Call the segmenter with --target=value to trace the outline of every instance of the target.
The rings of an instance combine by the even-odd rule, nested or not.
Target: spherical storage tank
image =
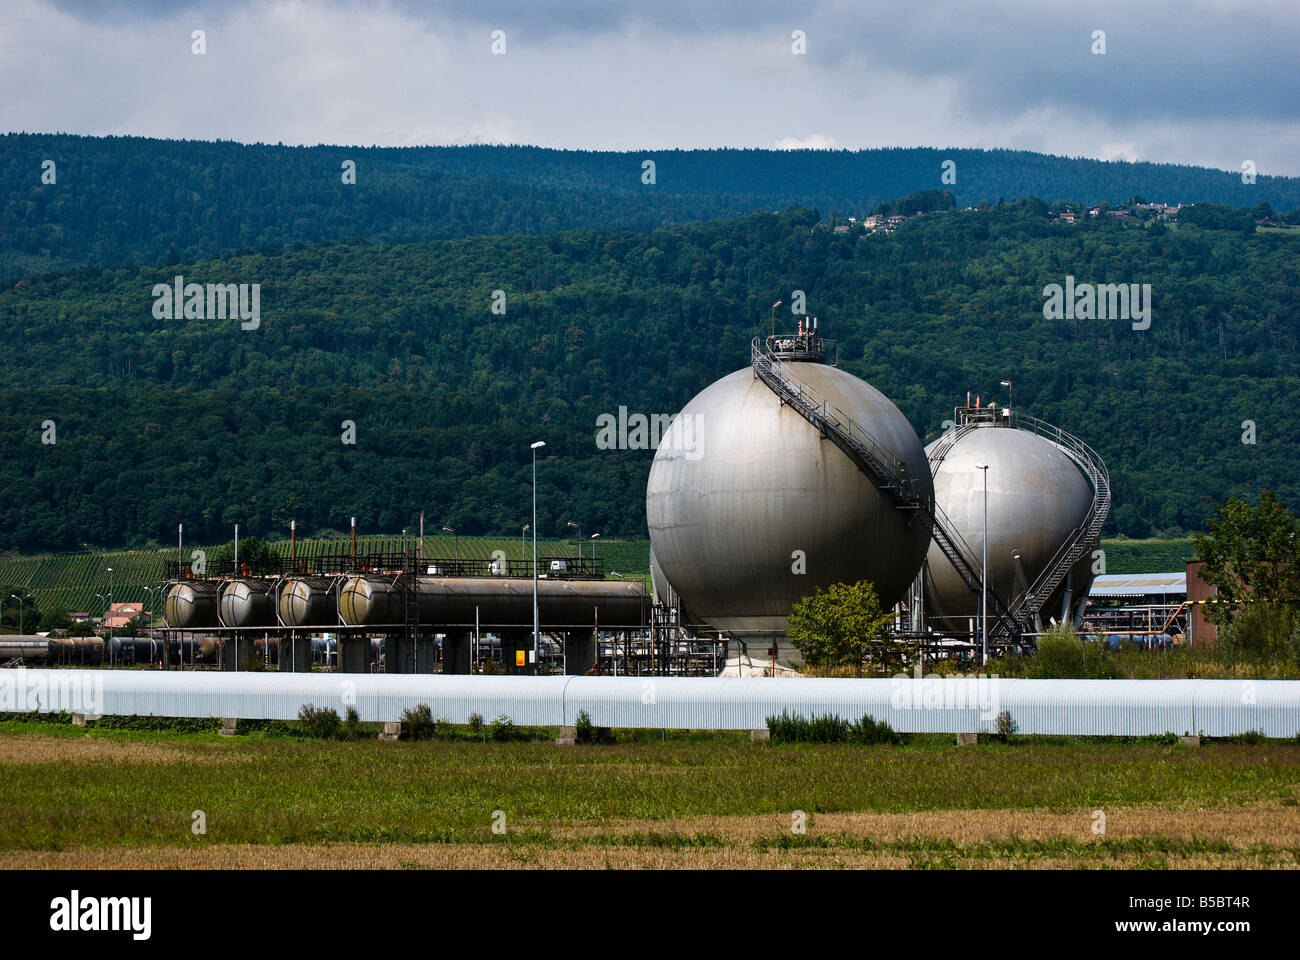
[[[988,465],[988,582],[992,591],[1009,604],[1034,583],[1069,536],[1087,517],[1093,498],[1092,486],[1074,460],[1048,439],[1028,431],[1000,425],[986,424],[963,428],[934,469],[935,504],[946,514],[951,526],[968,544],[977,564],[981,562],[984,540],[984,477],[978,464]],[[968,619],[979,616],[980,597],[961,578],[936,544],[928,553],[927,614],[950,628],[965,628]],[[1068,583],[1074,602],[1086,596],[1091,580],[1091,554],[1086,552],[1068,577],[1042,607],[1043,617],[1061,617],[1061,601]],[[942,438],[926,448],[932,451]]]
[[[918,572],[930,539],[925,526],[862,473],[851,458],[757,377],[753,369],[741,369],[712,384],[690,401],[660,443],[647,480],[647,516],[658,594],[669,585],[678,597],[687,623],[703,623],[740,639],[783,636],[792,604],[821,586],[839,582],[872,581],[885,608],[897,602]],[[810,361],[782,363],[783,375],[813,390],[875,438],[889,457],[901,463],[925,503],[932,497],[931,477],[922,444],[906,418],[880,391],[841,369]]]

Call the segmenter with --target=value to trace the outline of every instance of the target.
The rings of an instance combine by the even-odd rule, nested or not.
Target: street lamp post
[[[596,542],[600,536],[598,532],[591,535],[590,539],[592,543],[592,555],[593,567],[594,569],[596,558]]]
[[[1008,388],[1008,403],[1007,408],[1008,416],[1012,408],[1012,382],[1008,380],[1001,380],[1001,386]]]
[[[24,631],[23,626],[23,598],[16,595],[11,594],[10,598],[18,600],[20,608],[20,615],[19,636],[23,635]]]
[[[581,523],[577,523],[569,520],[565,525],[569,528],[576,529],[578,532],[577,542],[579,547],[579,558],[580,562],[582,558],[582,540]]]
[[[458,536],[455,529],[451,528],[448,526],[443,526],[443,532],[453,535],[457,562],[460,559],[458,543]]]
[[[110,581],[108,599],[109,637],[110,667],[113,661],[112,652],[112,647],[113,633],[114,629],[112,620],[113,612],[113,568],[106,568]]]
[[[526,561],[527,557],[525,543],[525,536],[531,528],[531,524],[524,524],[521,530],[521,563]]]
[[[106,604],[108,603],[108,599],[104,595],[98,594],[93,595],[102,602]],[[110,666],[112,665],[112,656],[111,645],[108,651]],[[105,619],[107,618],[107,614],[105,614]]]
[[[988,540],[988,492],[987,477],[989,468],[987,464],[975,464],[976,468],[981,470],[983,474],[983,493],[984,507],[982,557],[981,582],[981,666],[985,665],[987,661],[987,568]]]
[[[539,666],[539,618],[538,595],[538,578],[536,532],[536,451],[546,445],[544,441],[538,441],[531,444],[533,460],[533,504],[532,527],[533,541],[532,545],[533,559],[533,606],[534,620],[533,643],[533,667],[535,673]]]

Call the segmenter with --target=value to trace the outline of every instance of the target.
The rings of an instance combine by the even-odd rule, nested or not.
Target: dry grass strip
[[[87,736],[77,738],[29,734],[0,737],[0,764],[24,765],[58,763],[78,763],[95,764],[110,763],[143,764],[170,763],[180,761],[208,763],[237,763],[250,761],[253,757],[221,749],[220,745],[198,743],[182,744],[129,739],[115,739]]]
[[[1075,869],[1080,867],[1135,868],[1156,865],[1173,869],[1226,869],[1297,868],[1296,857],[1284,852],[1268,858],[1242,850],[1223,854],[1155,855],[1120,854],[1081,862],[1069,857],[1017,858],[1009,857],[911,856],[892,851],[825,850],[757,850],[748,846],[696,849],[601,847],[552,848],[497,843],[489,844],[374,845],[346,844],[267,846],[223,845],[162,848],[0,852],[0,869],[320,869],[324,870],[377,869],[896,869],[924,866],[984,869],[1032,868],[1041,869]]]
[[[990,810],[948,810],[895,813],[821,813],[808,816],[807,836],[830,835],[871,839],[887,842],[923,837],[962,843],[986,842],[996,839],[1048,840],[1057,839],[1085,841],[1094,839],[1092,810],[998,809]],[[1241,846],[1262,842],[1271,846],[1300,848],[1300,807],[1274,806],[1251,806],[1225,809],[1106,808],[1105,837],[1113,840],[1158,836],[1185,839],[1217,840]],[[713,835],[731,843],[745,843],[792,832],[791,814],[773,815],[702,817],[671,820],[620,820],[530,824],[549,831],[559,839],[645,834]]]

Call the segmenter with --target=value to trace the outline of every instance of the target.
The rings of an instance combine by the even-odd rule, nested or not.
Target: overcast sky
[[[479,0],[460,4],[367,0],[167,3],[156,0],[5,0],[0,7],[0,129],[270,142],[402,145],[507,142],[569,148],[965,146],[1018,148],[1076,156],[1190,163],[1236,170],[1252,159],[1262,174],[1300,174],[1300,0],[1069,0],[905,0],[780,4],[762,0],[727,0],[709,5],[663,0],[624,5],[598,0]],[[205,30],[206,55],[192,54],[192,31]],[[505,55],[491,52],[495,30],[505,31]],[[1105,55],[1093,54],[1095,30],[1105,30]],[[794,31],[804,32],[806,55],[793,53]]]

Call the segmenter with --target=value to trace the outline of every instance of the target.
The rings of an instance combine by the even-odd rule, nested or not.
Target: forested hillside
[[[397,148],[259,145],[46,134],[0,135],[0,280],[87,265],[161,264],[303,244],[349,241],[420,242],[492,233],[542,233],[567,229],[651,229],[668,223],[704,220],[800,205],[824,214],[861,215],[883,202],[924,189],[947,188],[960,206],[1038,195],[1046,200],[1123,203],[1136,194],[1161,202],[1214,201],[1237,207],[1269,203],[1277,212],[1300,209],[1300,179],[1262,176],[1245,185],[1239,173],[1163,164],[1103,162],[1004,150],[889,149],[860,151],[721,150],[618,152],[559,151],[533,147],[487,146]],[[343,183],[343,162],[355,162],[355,184]],[[655,162],[653,184],[642,182],[647,159]],[[951,160],[955,181],[941,183],[944,162]],[[45,161],[53,161],[53,183],[43,183]]]
[[[802,289],[825,335],[840,338],[840,362],[890,395],[921,433],[932,438],[968,389],[992,399],[1011,378],[1019,408],[1064,426],[1098,448],[1110,466],[1116,501],[1107,535],[1175,535],[1199,527],[1222,499],[1273,486],[1294,503],[1300,496],[1295,466],[1300,239],[1295,231],[1269,233],[1103,217],[1063,225],[1039,202],[913,217],[892,234],[837,233],[806,209],[640,232],[621,229],[484,237],[405,245],[360,242],[19,280],[0,293],[0,330],[7,356],[0,385],[0,547],[50,550],[172,542],[178,520],[192,541],[223,542],[236,521],[247,534],[280,534],[291,517],[304,535],[343,530],[354,514],[364,529],[391,533],[413,525],[418,511],[465,534],[516,536],[529,517],[530,441],[547,441],[538,469],[539,531],[559,537],[570,518],[606,535],[644,536],[644,483],[652,451],[596,449],[596,417],[605,412],[672,413],[715,378],[747,364],[750,337],[769,326],[768,306]],[[1082,282],[1152,284],[1151,327],[1135,331],[1127,320],[1044,320],[1043,287],[1071,276]],[[158,319],[151,290],[177,273],[196,283],[261,283],[260,327],[242,331],[239,320]],[[1255,422],[1256,443],[1242,444],[1244,420]],[[505,315],[491,312],[495,290],[505,293]],[[355,424],[355,444],[342,443],[346,420]],[[53,420],[58,442],[41,442]]]

